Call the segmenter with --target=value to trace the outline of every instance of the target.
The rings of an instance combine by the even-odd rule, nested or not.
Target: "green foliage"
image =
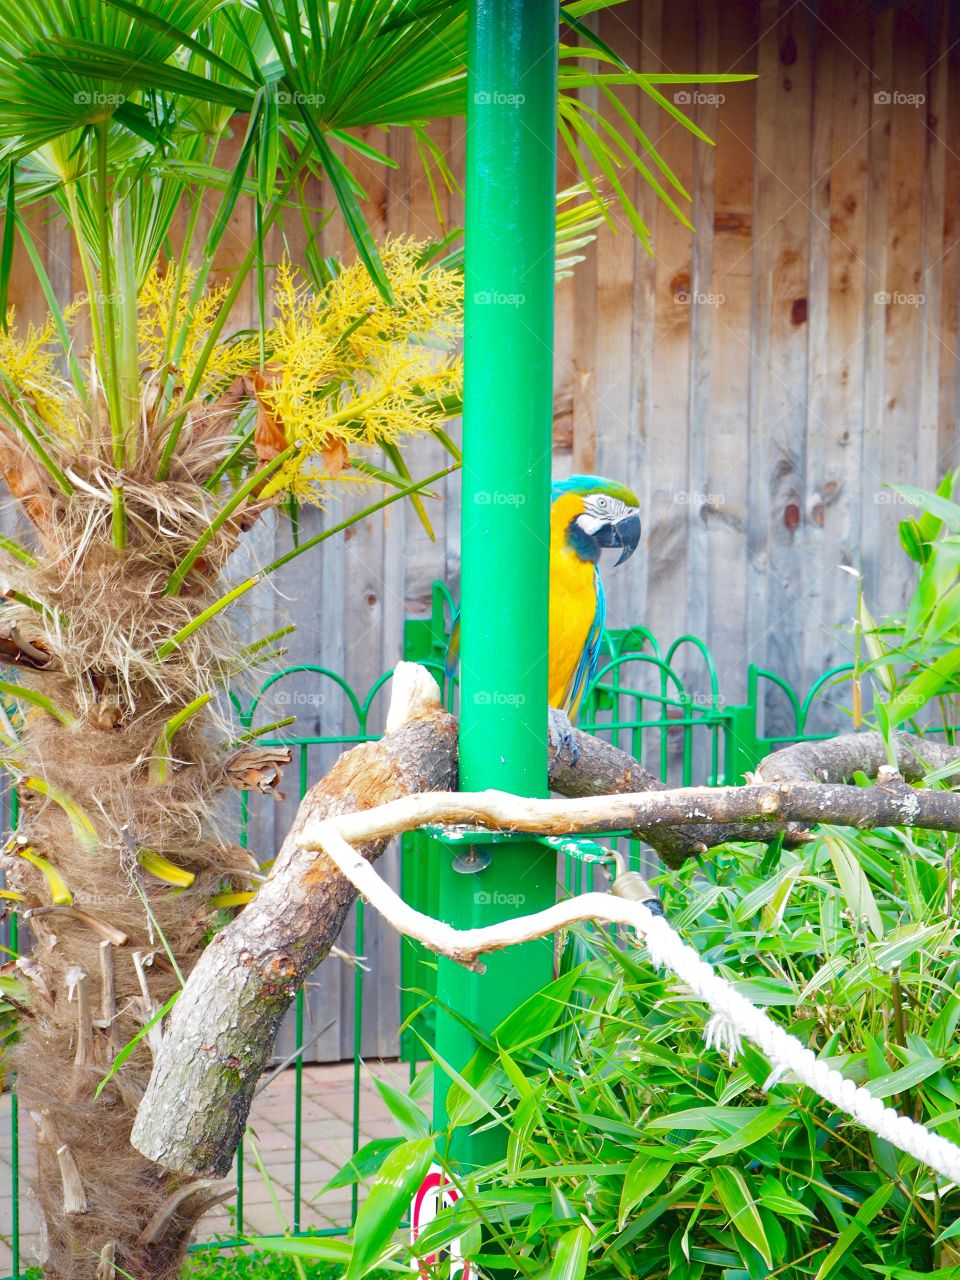
[[[875,696],[874,709],[879,728],[886,734],[899,727],[921,729],[931,723],[931,712],[951,741],[953,728],[958,721],[958,709],[953,700],[960,691],[960,505],[955,500],[960,470],[947,473],[934,493],[904,485],[889,486],[896,494],[919,509],[920,514],[899,523],[899,539],[902,548],[916,566],[917,582],[906,610],[875,624],[861,597],[857,627],[858,652],[855,681],[865,676],[873,682]],[[866,651],[866,661],[862,661],[861,642]]]
[[[88,167],[82,158],[99,132],[108,141],[111,163],[119,153],[149,178],[152,169],[137,163],[144,147],[163,168],[163,181],[176,187],[187,176],[224,190],[223,203],[210,233],[212,245],[224,234],[234,202],[249,185],[261,208],[270,204],[277,191],[278,166],[288,149],[308,167],[323,171],[362,258],[387,302],[391,288],[362,206],[365,195],[350,164],[357,155],[382,164],[394,163],[353,131],[371,127],[403,126],[412,129],[430,182],[453,182],[441,153],[422,122],[466,112],[467,7],[463,0],[356,0],[334,5],[324,0],[100,0],[8,0],[0,17],[0,138],[9,161],[27,160],[33,188],[58,189],[64,164],[80,179]],[[636,232],[646,241],[648,233],[618,174],[635,168],[675,215],[689,225],[677,202],[690,197],[619,99],[620,89],[637,87],[683,126],[710,141],[660,90],[681,83],[745,80],[750,75],[651,75],[634,72],[579,20],[584,13],[616,2],[570,5],[560,10],[565,29],[577,38],[562,44],[559,73],[561,133],[579,170],[595,195],[600,174],[619,200]],[[248,116],[239,164],[229,174],[217,168],[210,145],[235,116]],[[615,111],[616,125],[583,102],[582,88],[598,90]],[[95,233],[97,204],[87,202],[86,217]],[[152,238],[164,233],[164,216],[156,220]],[[98,254],[99,235],[93,234],[90,253]]]
[[[931,1276],[960,1277],[948,1230],[960,1219],[960,1194],[786,1077],[772,1080],[770,1064],[749,1044],[733,1065],[703,1044],[707,1010],[624,940],[582,930],[567,939],[561,978],[502,1024],[448,1090],[448,1111],[462,1123],[503,1125],[506,1158],[475,1175],[461,1204],[441,1214],[421,1240],[422,1250],[482,1229],[481,1272],[533,1278],[670,1276],[725,1280]],[[691,861],[659,885],[668,916],[697,951],[749,998],[847,1076],[956,1143],[960,1138],[960,1090],[957,1085],[960,972],[947,881],[956,838],[889,830],[867,833],[830,827],[800,850],[729,845],[707,866]],[[365,1149],[336,1179],[380,1187],[375,1170],[399,1149],[382,1141]],[[377,1240],[394,1231],[394,1257],[409,1256],[399,1234],[402,1212],[395,1206],[378,1223]]]

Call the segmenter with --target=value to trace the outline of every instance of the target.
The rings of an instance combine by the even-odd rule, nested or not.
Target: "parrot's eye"
[[[604,511],[608,509],[609,503],[607,497],[603,495],[598,495],[594,501],[595,508],[600,511]]]

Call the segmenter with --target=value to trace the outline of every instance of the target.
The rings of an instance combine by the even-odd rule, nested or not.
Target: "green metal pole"
[[[547,670],[550,477],[551,473],[558,12],[555,0],[469,0],[466,213],[464,447],[462,507],[460,786],[464,791],[492,787],[533,796],[547,795]],[[445,865],[440,875],[441,918],[465,928],[482,925],[547,906],[555,900],[555,856],[536,844],[493,845],[491,866],[474,875],[462,875]],[[490,956],[483,977],[441,959],[437,978],[440,1001],[487,1031],[552,976],[552,943],[542,940]],[[471,1057],[476,1043],[456,1018],[439,1008],[437,1052],[457,1070]],[[506,1135],[492,1131],[473,1137],[457,1134],[450,1156],[467,1168],[497,1157]],[[442,1086],[438,1090],[438,1120],[443,1123]]]

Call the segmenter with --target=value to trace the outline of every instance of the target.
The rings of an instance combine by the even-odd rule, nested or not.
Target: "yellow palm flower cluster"
[[[0,395],[27,403],[46,431],[55,438],[69,439],[77,434],[78,408],[71,386],[63,377],[61,365],[54,348],[55,328],[53,318],[49,316],[44,326],[29,325],[23,338],[19,336],[13,307],[8,310],[6,331],[0,330]],[[67,317],[72,319],[72,307]]]
[[[174,266],[161,272],[157,267],[149,273],[138,297],[138,348],[141,366],[154,372],[173,362],[183,383],[191,384],[211,329],[227,300],[228,285],[207,289],[193,300],[196,272],[188,268],[180,272]],[[206,361],[197,395],[201,400],[217,394],[235,378],[244,375],[260,362],[260,344],[257,335],[246,334],[216,344]]]
[[[394,295],[394,305],[385,305],[361,262],[344,268],[318,295],[310,292],[287,263],[279,267],[275,288],[276,319],[270,333],[269,375],[258,393],[259,404],[285,443],[297,450],[270,482],[269,492],[286,491],[305,501],[320,502],[331,478],[338,477],[346,459],[359,448],[372,448],[438,427],[448,415],[441,401],[461,395],[462,362],[454,350],[460,331],[463,280],[457,272],[423,266],[422,246],[411,240],[391,239],[381,252]]]

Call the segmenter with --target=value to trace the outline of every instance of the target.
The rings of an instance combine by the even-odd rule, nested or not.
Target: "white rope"
[[[300,845],[325,852],[358,890],[398,931],[419,941],[432,950],[475,968],[479,954],[550,934],[573,923],[589,921],[630,926],[646,941],[651,962],[672,971],[712,1012],[705,1031],[706,1046],[726,1052],[731,1063],[744,1037],[754,1043],[770,1061],[773,1069],[765,1087],[769,1087],[787,1072],[868,1130],[960,1186],[960,1147],[898,1112],[821,1061],[811,1050],[751,1003],[684,942],[664,918],[652,914],[643,903],[607,894],[589,893],[558,903],[549,909],[482,928],[460,930],[415,910],[395,893],[338,830],[341,822],[346,827],[359,815],[346,815],[311,825],[301,836]],[[369,810],[362,816],[375,823],[377,810]]]
[[[662,964],[683,981],[713,1011],[705,1032],[707,1047],[726,1048],[731,1062],[743,1037],[753,1042],[770,1061],[773,1069],[765,1087],[770,1087],[787,1071],[820,1096],[856,1120],[862,1126],[955,1183],[960,1184],[960,1147],[900,1113],[816,1057],[813,1051],[752,1004],[681,939],[665,919],[652,915],[642,903],[635,904],[638,918],[646,917],[637,928],[646,940],[652,963]]]

